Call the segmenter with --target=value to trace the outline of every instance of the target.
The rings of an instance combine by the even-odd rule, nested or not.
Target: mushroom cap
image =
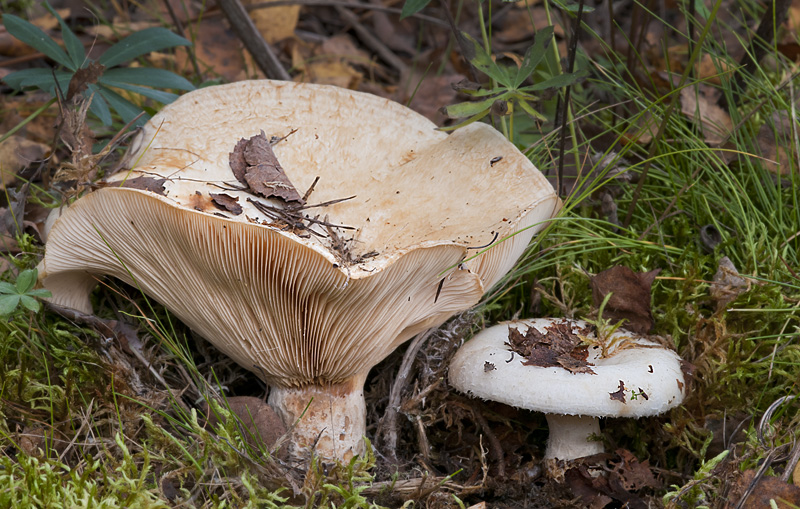
[[[600,347],[590,347],[587,360],[593,373],[571,372],[564,368],[524,365],[525,358],[513,352],[507,343],[511,327],[524,334],[530,326],[545,334],[547,327],[557,323],[570,323],[574,334],[587,327],[586,321],[545,318],[504,322],[481,331],[461,347],[452,360],[449,370],[449,381],[454,388],[473,396],[500,402],[520,408],[554,414],[600,417],[640,417],[660,414],[680,404],[684,398],[685,381],[678,354],[625,329],[617,329],[611,337],[625,338],[635,346],[612,350],[606,358],[600,357]]]
[[[309,383],[341,383],[370,368],[406,339],[471,306],[512,267],[533,236],[560,206],[552,187],[526,157],[490,126],[476,123],[447,136],[421,115],[389,100],[334,87],[263,80],[211,87],[186,94],[154,116],[135,139],[126,159],[131,169],[112,176],[104,187],[77,200],[56,219],[49,236],[39,276],[58,304],[90,312],[88,296],[97,275],[111,275],[139,287],[235,360],[273,385],[297,386]],[[354,229],[334,229],[351,250],[348,262],[327,229],[308,221],[305,229],[293,230],[273,220],[247,200],[282,209],[286,203],[241,191],[228,161],[237,141],[262,133],[285,138],[273,147],[276,157],[301,196],[319,175],[309,204],[356,196],[340,203],[305,211],[306,215]],[[242,208],[240,213],[213,205],[211,194],[226,194]],[[473,260],[460,264],[475,248],[497,240],[496,245]]]

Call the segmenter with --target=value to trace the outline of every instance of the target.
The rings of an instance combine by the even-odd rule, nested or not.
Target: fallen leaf
[[[92,61],[87,66],[76,71],[69,83],[66,99],[69,101],[78,94],[82,93],[87,89],[89,84],[95,84],[102,75],[105,68],[102,64]]]
[[[547,326],[544,333],[540,332],[534,327],[529,327],[524,335],[517,328],[509,327],[509,341],[505,343],[514,352],[524,357],[523,365],[546,367],[561,367],[573,373],[585,373],[594,374],[591,368],[592,364],[587,362],[588,352],[588,346],[584,344],[578,335],[572,331],[572,325],[564,321]],[[589,334],[589,329],[581,331],[584,335]]]
[[[727,138],[733,127],[733,123],[728,113],[716,104],[721,92],[708,85],[701,84],[695,87],[687,87],[681,90],[680,94],[682,113],[694,121],[699,127],[705,142],[713,146],[718,146]]]
[[[44,144],[31,141],[21,136],[13,135],[0,143],[0,190],[5,189],[16,181],[19,172],[33,163],[42,160],[49,151],[49,147]]]
[[[162,179],[151,177],[143,177],[138,177],[124,180],[120,187],[122,187],[143,190],[162,195],[163,197],[165,194],[165,190],[164,183],[167,179]]]
[[[219,208],[230,212],[235,215],[241,214],[243,210],[241,206],[238,202],[238,198],[222,193],[217,194],[210,194],[213,203]]]
[[[356,90],[364,76],[345,61],[339,58],[332,59],[316,60],[306,64],[302,68],[303,72],[295,77],[295,81],[330,85]]]
[[[238,81],[259,76],[264,77],[256,68],[251,55],[243,49],[241,41],[233,31],[217,20],[205,19],[195,26],[196,36],[194,43],[193,50],[199,66],[202,72],[215,76],[220,76],[229,82]],[[175,48],[175,66],[180,74],[190,74],[195,73],[187,49],[183,46]],[[161,67],[168,67],[168,62],[162,62]],[[161,59],[168,61],[169,57],[165,56]]]
[[[625,396],[625,388],[624,383],[621,379],[619,382],[619,386],[618,390],[612,393],[609,393],[610,399],[618,401],[622,403],[626,403]]]
[[[256,27],[269,45],[277,42],[294,36],[294,31],[299,19],[300,5],[282,5],[282,6],[258,8],[250,11],[249,15]],[[244,6],[269,3],[270,0],[242,0]]]
[[[710,295],[717,305],[717,310],[724,309],[727,305],[735,300],[741,294],[746,291],[748,284],[746,279],[740,276],[738,271],[733,263],[727,256],[723,256],[718,263],[718,269],[715,274],[712,284],[709,289]]]
[[[636,273],[626,266],[616,266],[601,272],[591,278],[592,297],[594,309],[598,309],[607,295],[612,293],[603,311],[603,318],[614,321],[625,320],[624,327],[633,332],[641,334],[647,334],[653,326],[653,318],[651,312],[651,286],[661,269],[656,269],[650,272]]]
[[[735,507],[743,509],[757,509],[773,507],[771,501],[780,509],[788,509],[797,507],[800,503],[800,487],[783,481],[776,477],[770,476],[763,476],[753,484],[757,472],[751,469],[744,472],[742,476],[737,482],[733,490],[733,496],[728,499],[732,500],[727,507]],[[752,489],[746,499],[742,500],[743,496],[751,486]]]
[[[765,169],[773,173],[781,175],[789,175],[793,165],[796,172],[798,163],[792,160],[793,152],[787,151],[786,146],[793,146],[793,134],[791,113],[785,110],[779,110],[773,112],[769,120],[760,127],[757,137],[757,141],[763,157],[761,161]],[[794,128],[800,128],[800,125],[795,125]]]
[[[576,467],[568,469],[565,475],[565,479],[575,495],[580,497],[582,506],[595,509],[605,508],[613,503],[613,507],[625,507],[631,509],[645,509],[651,506],[648,495],[644,497],[637,494],[638,490],[661,487],[656,479],[647,461],[639,462],[632,453],[624,449],[620,449],[615,452],[619,460],[608,454],[602,455],[608,458],[610,469],[604,469],[606,475],[596,475],[597,470],[589,468],[586,464],[580,464]]]
[[[264,447],[271,452],[276,443],[287,431],[284,424],[272,408],[264,401],[256,397],[238,396],[236,397],[228,397],[226,401],[231,411],[245,428],[240,428],[242,436],[249,445],[257,449]],[[219,422],[216,414],[210,411],[208,405],[204,403],[201,410],[207,417],[207,425],[213,429]],[[282,447],[276,452],[279,458],[286,459],[288,451],[287,447]]]
[[[242,138],[235,146],[229,157],[230,166],[237,180],[246,185],[254,192],[266,198],[279,198],[287,202],[296,202],[303,205],[303,199],[291,182],[280,165],[263,130],[260,134],[247,139]]]

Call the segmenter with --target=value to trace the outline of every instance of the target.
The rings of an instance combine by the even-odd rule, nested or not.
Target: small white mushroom
[[[591,438],[599,433],[598,417],[639,417],[657,415],[680,404],[684,398],[685,381],[678,354],[625,329],[618,329],[606,339],[614,344],[606,357],[600,357],[600,346],[588,346],[585,369],[569,369],[559,366],[525,365],[526,359],[514,351],[508,343],[510,329],[516,329],[524,335],[531,326],[545,335],[553,325],[568,324],[573,333],[595,338],[594,333],[587,330],[588,324],[584,321],[546,318],[505,322],[483,330],[461,347],[453,359],[449,371],[449,383],[457,389],[472,396],[504,403],[515,407],[546,413],[550,433],[545,457],[569,460],[603,452],[603,443]]]

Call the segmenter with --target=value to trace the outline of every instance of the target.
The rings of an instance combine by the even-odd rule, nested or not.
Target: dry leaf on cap
[[[240,182],[246,185],[254,192],[266,198],[279,198],[287,202],[295,202],[301,206],[304,202],[302,198],[289,179],[278,161],[263,130],[260,134],[247,139],[242,138],[236,145],[230,155],[230,165],[234,175]]]
[[[651,312],[651,286],[661,269],[641,273],[637,273],[624,266],[616,266],[601,272],[591,278],[591,282],[593,305],[595,309],[599,308],[606,296],[612,294],[603,311],[603,318],[614,321],[625,320],[624,328],[640,334],[647,334],[653,326],[653,318]]]
[[[529,328],[524,335],[517,328],[509,327],[508,345],[515,352],[525,358],[523,365],[529,366],[552,367],[561,367],[573,373],[592,373],[591,364],[587,362],[588,348],[582,341],[579,335],[573,332],[573,327],[565,322],[556,322],[546,328],[546,332],[541,332],[534,327]]]

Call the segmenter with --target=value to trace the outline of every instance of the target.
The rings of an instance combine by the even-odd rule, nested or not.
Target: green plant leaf
[[[19,303],[20,299],[20,295],[15,294],[11,295],[6,295],[0,296],[0,315],[8,315],[12,313],[17,307]]]
[[[144,54],[176,46],[190,46],[191,42],[184,38],[162,27],[152,27],[134,33],[115,44],[110,48],[100,57],[99,62],[109,68],[133,59]]]
[[[457,129],[465,126],[480,120],[490,113],[490,109],[486,109],[485,111],[479,113],[456,125],[437,128],[437,130],[443,131],[445,132],[449,131],[453,131]]]
[[[8,32],[14,37],[36,49],[58,63],[72,70],[77,70],[73,66],[71,60],[65,52],[60,48],[58,44],[43,31],[31,23],[16,16],[9,14],[3,14],[3,23]]]
[[[530,115],[534,118],[544,122],[548,119],[543,115],[535,110],[527,101],[523,100],[516,100],[516,104],[520,106],[521,109]]]
[[[547,49],[553,38],[554,26],[548,26],[538,31],[534,37],[534,43],[530,46],[526,52],[521,65],[517,70],[513,83],[513,88],[518,88],[524,81],[535,69],[544,57]]]
[[[52,293],[48,290],[44,289],[34,289],[27,292],[27,295],[32,297],[39,298],[50,298],[52,297]]]
[[[467,58],[472,65],[477,69],[490,77],[503,86],[509,87],[511,80],[507,70],[496,63],[479,42],[463,31],[460,35],[470,44],[467,47]]]
[[[67,53],[71,60],[75,70],[79,69],[85,61],[86,55],[83,45],[74,33],[64,21],[60,15],[49,4],[49,2],[43,2],[46,8],[59,22],[61,29],[62,37]]]
[[[444,107],[443,112],[450,118],[462,118],[472,116],[484,111],[490,109],[492,105],[497,99],[495,96],[481,101],[471,102],[464,102]]]
[[[102,87],[99,92],[112,108],[118,112],[125,123],[128,123],[141,113],[142,109],[108,88]],[[146,115],[144,115],[137,121],[136,125],[142,125],[150,118]]]
[[[584,69],[573,73],[558,75],[530,86],[524,87],[518,90],[525,92],[532,92],[550,89],[551,88],[561,88],[575,83],[584,79],[588,74],[587,70]]]
[[[21,294],[27,293],[29,291],[34,287],[38,274],[37,269],[27,269],[19,273],[16,280],[16,288],[18,293]]]
[[[103,78],[113,81],[137,85],[144,85],[149,87],[174,89],[183,90],[194,90],[194,86],[191,82],[179,75],[163,69],[145,68],[117,68],[108,70],[104,73]]]
[[[85,94],[93,94],[92,100],[89,107],[92,112],[99,118],[104,125],[111,125],[112,121],[112,117],[107,102],[103,97],[97,85],[91,84]]]
[[[406,0],[405,4],[404,4],[402,9],[400,18],[401,20],[407,17],[417,13],[429,4],[431,0]]]
[[[72,76],[71,72],[61,71],[54,71],[51,69],[38,68],[34,69],[27,69],[10,74],[3,79],[11,88],[20,89],[26,87],[34,87],[39,88],[49,93],[54,93],[54,74],[62,91],[66,92],[70,80]]]
[[[102,86],[107,87],[112,87],[135,92],[143,96],[153,99],[162,103],[167,104],[175,100],[178,96],[172,93],[141,86],[101,78],[99,81]]]
[[[26,308],[31,311],[36,312],[40,311],[40,303],[35,299],[27,295],[20,295],[19,298],[19,302]]]
[[[15,286],[10,283],[6,282],[0,282],[0,294],[17,294],[17,290]]]

